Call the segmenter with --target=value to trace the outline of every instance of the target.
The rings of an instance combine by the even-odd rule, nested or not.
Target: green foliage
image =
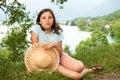
[[[82,31],[86,29],[87,23],[86,19],[85,18],[81,18],[77,20],[76,23],[79,29],[82,30]]]
[[[9,78],[13,75],[12,72],[15,71],[11,68],[14,67],[12,62],[8,59],[4,59],[4,57],[0,57],[0,76],[3,76],[1,77],[0,78],[0,80],[5,80],[10,79],[11,80],[11,78]],[[8,69],[9,67],[9,71]]]
[[[18,2],[17,1],[17,0],[13,1],[13,2],[11,1],[10,3],[6,1],[1,5],[0,3],[0,6],[3,8],[0,8],[1,9],[3,10],[8,17],[6,21],[5,21],[2,23],[10,27],[12,29],[10,29],[5,37],[5,39],[4,37],[1,44],[0,42],[0,46],[3,48],[5,48],[9,50],[10,52],[10,59],[13,61],[18,61],[23,59],[23,55],[25,50],[28,46],[28,42],[29,43],[26,38],[27,36],[27,31],[33,24],[33,19],[30,18],[28,13],[26,12],[25,11],[26,7],[24,6],[25,5]]]
[[[65,77],[61,74],[59,72],[47,73],[49,72],[36,73],[32,72],[34,73],[28,73],[25,67],[24,63],[19,61],[20,62],[12,62],[8,59],[0,58],[0,66],[1,64],[0,69],[0,76],[3,76],[1,77],[0,78],[0,80],[48,80],[52,79],[53,80],[57,80],[62,78],[62,80],[69,80],[69,79]]]
[[[103,17],[108,21],[120,20],[120,10],[118,10],[108,15],[104,16]]]
[[[83,41],[81,41],[77,46],[75,50],[77,54],[78,53],[79,53],[82,49],[84,53],[84,50],[88,50],[92,48],[93,44],[92,40],[88,38],[87,40]]]
[[[67,20],[65,24],[66,25],[76,26],[76,22],[73,20]]]
[[[88,40],[82,41],[77,45],[76,50],[75,48],[76,53],[79,53],[81,49],[84,50],[90,50],[96,47],[102,47],[108,45],[109,45],[106,35],[100,31],[96,31],[98,30],[94,31],[91,35],[91,38],[86,39]]]
[[[90,27],[91,30],[90,31],[98,30],[102,30],[100,29],[105,26],[103,25],[102,21],[103,20],[95,20],[95,22],[94,20],[90,26],[91,28]]]
[[[53,2],[57,4],[62,4],[68,0],[51,0],[51,2]]]
[[[10,56],[13,61],[19,60],[20,58],[23,59],[22,57],[23,57],[24,50],[26,49],[28,45],[27,46],[28,41],[26,39],[26,35],[27,37],[26,32],[22,31],[23,30],[19,28],[21,27],[14,27],[16,28],[11,28],[10,33],[9,32],[7,36],[3,38],[2,43],[2,47],[6,47],[7,49],[11,51],[11,52]]]
[[[120,46],[116,45],[108,45],[110,46],[96,47],[91,50],[84,50],[78,51],[80,52],[74,55],[75,58],[80,60],[83,61],[84,64],[90,66],[90,65],[94,65],[98,64],[103,66],[104,68],[103,72],[104,74],[107,73],[115,72],[119,71],[120,64],[119,66],[120,58],[119,60],[120,54],[119,56],[120,52],[119,53],[120,49]]]
[[[91,32],[97,30],[101,30],[103,33],[108,34],[110,32],[108,27],[107,29],[105,26],[106,25],[111,25],[113,23],[120,21],[120,10],[118,10],[114,12],[107,15],[94,17],[85,17],[81,18],[83,17],[75,19],[74,18],[74,22],[76,22],[76,24],[80,30],[85,31]]]
[[[0,50],[0,57],[6,59],[8,59],[10,54],[10,50],[9,52],[8,50],[1,47]]]
[[[91,35],[91,39],[93,43],[94,41],[94,45],[92,46],[103,46],[108,45],[108,43],[106,35],[100,31],[96,31],[98,30],[94,31]]]
[[[86,66],[89,66],[98,64],[103,66],[103,71],[95,73],[95,74],[93,73],[89,74],[84,77],[85,80],[97,80],[95,79],[90,79],[93,77],[99,76],[99,74],[104,74],[108,73],[119,72],[120,64],[119,65],[120,61],[120,58],[119,60],[120,54],[119,56],[120,52],[120,46],[118,45],[110,45],[108,46],[98,47],[94,48],[91,50],[80,50],[79,53],[75,54],[74,55],[73,57],[77,59],[82,61]],[[23,61],[13,62],[10,60],[0,56],[0,76],[3,76],[1,77],[0,78],[0,80],[52,80],[50,79],[55,80],[72,80],[64,76],[58,72],[54,72],[51,74],[46,72],[38,73],[28,73],[24,64]]]
[[[8,22],[9,24],[13,24],[17,22],[19,24],[22,22],[28,22],[29,21],[28,18],[25,17],[29,16],[26,14],[29,14],[24,11],[26,9],[25,6],[25,5],[18,3],[20,2],[15,1],[15,2],[9,4],[8,8],[7,6],[7,10],[9,13],[8,14],[9,18]],[[13,5],[14,5],[14,6],[13,7]]]
[[[13,25],[14,23],[19,24],[23,22],[29,22],[31,20],[28,15],[30,13],[26,12],[25,11],[26,9],[25,5],[20,3],[16,0],[10,2],[5,0],[3,0],[2,2],[1,0],[0,9],[5,13],[6,17],[6,21],[2,22],[9,25]]]
[[[120,22],[118,21],[112,24],[111,25],[110,30],[110,34],[115,37],[116,41],[116,42],[120,43]]]
[[[66,0],[51,0],[51,2],[59,6],[60,9],[63,9],[63,6],[62,5],[66,2],[68,1]]]

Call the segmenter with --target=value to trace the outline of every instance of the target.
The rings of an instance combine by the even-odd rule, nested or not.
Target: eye
[[[46,19],[46,17],[41,17],[42,19]]]
[[[48,19],[52,19],[54,17],[50,16],[49,15]]]

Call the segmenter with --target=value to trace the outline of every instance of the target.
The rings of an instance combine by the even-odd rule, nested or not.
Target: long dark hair
[[[41,15],[45,12],[50,12],[51,13],[53,17],[53,22],[54,20],[52,27],[52,31],[57,34],[61,34],[59,33],[63,31],[59,25],[57,24],[54,14],[52,10],[47,8],[48,9],[44,9],[40,11],[36,20],[36,24],[40,25],[42,29],[43,30],[44,30],[41,24],[39,23]]]

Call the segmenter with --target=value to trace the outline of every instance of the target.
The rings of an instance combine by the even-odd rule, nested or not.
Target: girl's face
[[[46,30],[50,30],[54,22],[54,20],[52,14],[48,11],[49,12],[45,12],[41,15],[40,20],[40,22],[39,22],[44,29]]]

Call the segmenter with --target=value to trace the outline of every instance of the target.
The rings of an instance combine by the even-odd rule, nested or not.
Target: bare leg
[[[93,69],[87,69],[87,68],[82,70],[80,73],[75,71],[70,70],[61,65],[58,66],[58,71],[64,75],[65,76],[75,80],[79,80],[80,79],[89,72],[93,71],[91,70]]]
[[[61,58],[61,63],[60,61],[61,65],[62,65],[68,69],[75,71],[80,72],[83,70],[84,66],[84,64],[80,61],[75,59],[68,55],[63,55]]]

